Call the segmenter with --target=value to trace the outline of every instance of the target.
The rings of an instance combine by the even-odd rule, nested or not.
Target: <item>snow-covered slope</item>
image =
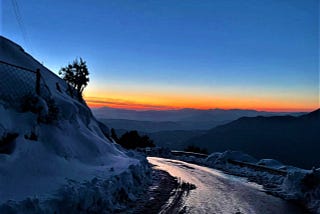
[[[22,100],[16,100],[17,105],[13,105],[4,101],[0,96],[0,205],[0,213],[13,211],[23,213],[30,211],[46,212],[46,209],[54,210],[58,212],[67,211],[71,213],[86,210],[98,211],[103,208],[106,213],[122,206],[125,201],[134,199],[134,195],[147,180],[148,168],[145,159],[129,151],[129,153],[107,139],[86,104],[70,96],[67,92],[67,84],[25,52],[20,46],[0,36],[0,60],[12,64],[33,70],[40,69],[42,77],[50,92],[50,97],[45,99],[41,96],[31,95],[35,100],[36,111],[23,111],[12,106],[23,105]],[[55,117],[49,121],[45,120],[50,112],[50,105],[55,107]],[[0,94],[9,93],[9,89],[0,85]],[[18,88],[19,84],[23,84],[24,79],[17,79],[13,86]],[[6,72],[2,64],[0,62],[0,72]],[[62,202],[68,200],[68,205]],[[56,88],[58,83],[60,91]]]

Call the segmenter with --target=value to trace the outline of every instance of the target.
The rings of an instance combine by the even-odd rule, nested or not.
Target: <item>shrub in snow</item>
[[[15,143],[14,141],[18,136],[20,134],[16,133],[3,133],[3,134],[0,138],[0,154],[11,154],[13,151],[15,147]]]
[[[58,120],[59,114],[59,109],[55,102],[56,101],[52,98],[48,98],[45,100],[41,97],[35,94],[29,93],[22,98],[21,103],[21,108],[20,108],[22,112],[30,112],[34,113],[38,115],[38,122],[49,123]]]
[[[42,116],[44,116],[48,114],[48,108],[47,104],[44,99],[37,95],[32,93],[30,93],[24,96],[23,97],[21,101],[21,108],[22,112],[30,112],[38,114]]]

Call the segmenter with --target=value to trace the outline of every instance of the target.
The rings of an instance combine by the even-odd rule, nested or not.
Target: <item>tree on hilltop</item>
[[[73,62],[73,63],[67,65],[67,66],[60,69],[59,74],[64,80],[76,89],[79,95],[82,95],[82,93],[84,89],[87,85],[89,81],[89,72],[85,61],[81,58],[78,61],[77,57]]]

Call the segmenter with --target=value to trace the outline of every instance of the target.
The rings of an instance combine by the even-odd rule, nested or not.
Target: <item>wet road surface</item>
[[[183,197],[179,209],[181,213],[198,213],[237,214],[290,214],[307,213],[305,210],[295,204],[265,193],[261,186],[247,181],[243,178],[225,174],[220,171],[176,160],[167,159],[152,157],[148,157],[148,161],[159,169],[166,171],[170,174],[175,177],[181,178],[182,181],[194,184],[196,185],[196,189],[190,191],[187,196]]]

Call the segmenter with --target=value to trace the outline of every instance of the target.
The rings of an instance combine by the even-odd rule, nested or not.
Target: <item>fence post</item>
[[[37,69],[36,72],[36,94],[40,96],[40,80],[41,76],[40,69]]]

